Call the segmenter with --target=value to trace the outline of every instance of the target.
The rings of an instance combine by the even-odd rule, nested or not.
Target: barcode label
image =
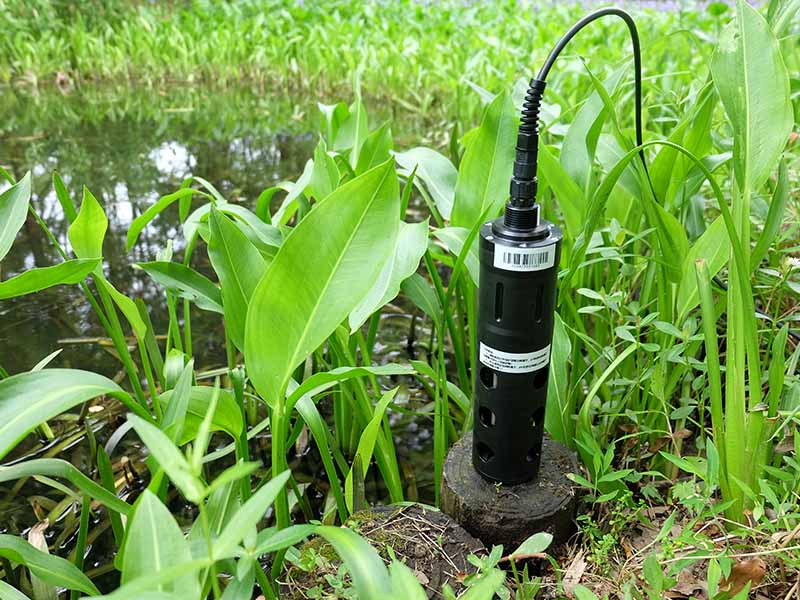
[[[480,342],[479,347],[479,361],[484,365],[494,370],[506,373],[525,373],[538,370],[548,365],[550,357],[550,345],[537,351],[526,353],[511,353],[498,350]]]
[[[553,267],[555,263],[555,254],[556,246],[552,245],[544,247],[531,248],[511,247],[498,244],[495,246],[494,263],[494,267],[501,269],[515,271],[535,271],[547,269]]]

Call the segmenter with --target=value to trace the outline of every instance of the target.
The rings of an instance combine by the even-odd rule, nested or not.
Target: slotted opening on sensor
[[[534,384],[535,388],[539,389],[543,388],[546,384],[548,380],[549,371],[549,367],[544,367],[538,371],[534,377]]]
[[[496,418],[494,412],[490,409],[486,407],[479,407],[478,413],[479,419],[482,425],[488,428],[495,426]]]
[[[479,373],[480,379],[483,385],[488,389],[494,389],[497,385],[497,376],[494,370],[488,367],[482,367]]]
[[[539,452],[535,449],[537,448],[532,448],[530,449],[529,449],[526,455],[526,461],[529,463],[533,463],[537,461],[538,459]]]
[[[500,322],[503,314],[503,298],[504,288],[503,283],[499,282],[496,285],[495,293],[494,312],[495,321]]]
[[[534,320],[536,324],[541,323],[543,319],[544,309],[544,286],[539,286],[535,293],[534,308]]]
[[[476,448],[479,458],[484,462],[489,463],[494,457],[494,452],[490,449],[488,445],[483,442],[477,442]]]
[[[533,414],[530,419],[530,424],[532,429],[536,429],[536,428],[544,425],[544,419],[545,411],[544,407],[540,407],[540,408],[536,410]]]

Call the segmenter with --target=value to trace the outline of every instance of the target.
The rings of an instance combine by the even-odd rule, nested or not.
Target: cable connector
[[[546,83],[540,79],[532,78],[524,100],[517,140],[516,152],[509,192],[510,198],[506,208],[506,225],[518,229],[532,229],[538,226],[539,210],[529,210],[536,205],[538,152],[539,138],[538,123],[541,102]]]

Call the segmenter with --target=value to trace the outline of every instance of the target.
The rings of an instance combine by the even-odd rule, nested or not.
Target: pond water
[[[125,235],[132,220],[163,195],[176,190],[188,174],[203,176],[228,199],[252,207],[260,191],[280,181],[297,179],[317,142],[317,99],[292,103],[284,97],[247,89],[212,92],[189,88],[162,92],[96,88],[64,95],[55,90],[39,94],[10,89],[0,97],[0,164],[18,177],[30,169],[34,176],[32,203],[62,244],[67,245],[67,224],[52,187],[52,171],[60,173],[74,201],[79,201],[85,184],[104,206],[110,222],[104,248],[107,276],[122,292],[146,302],[157,333],[165,333],[168,319],[163,290],[131,264],[152,259],[172,240],[177,254],[184,246],[176,207],[160,216],[145,229],[131,252],[125,251]],[[0,365],[11,374],[28,370],[56,349],[63,349],[49,366],[94,370],[112,378],[120,373],[120,363],[111,355],[112,347],[78,286],[64,286],[28,296],[0,302]],[[415,485],[423,502],[434,500],[430,468],[430,421],[425,417],[394,416],[401,458],[418,479]],[[427,341],[426,328],[415,321],[410,307],[397,305],[383,317],[377,347],[379,362],[406,361],[415,353],[414,338]],[[29,218],[2,266],[3,280],[33,266],[49,266],[61,259],[33,218]],[[192,329],[196,362],[201,371],[226,365],[222,324],[219,315],[192,310]],[[59,500],[59,493],[31,483],[18,494],[11,486],[0,493],[3,518],[0,530],[18,533],[35,522],[31,505],[48,497]],[[79,466],[88,463],[87,442],[74,420],[53,425],[59,437],[51,442],[32,440],[8,459],[14,460],[31,451],[40,457],[55,452]],[[398,147],[431,143],[429,126],[407,114],[393,114],[390,109],[368,104],[371,124],[403,119],[404,138],[395,137]],[[98,442],[102,444],[124,416],[109,406],[107,418],[96,420]],[[141,453],[134,436],[117,450],[118,456],[130,456],[134,462]],[[204,252],[196,252],[194,266],[210,275]],[[378,477],[367,483],[368,497],[380,497]],[[254,456],[268,456],[268,440],[258,441]],[[316,460],[311,455],[307,471],[314,473]],[[419,334],[408,337],[415,326]]]

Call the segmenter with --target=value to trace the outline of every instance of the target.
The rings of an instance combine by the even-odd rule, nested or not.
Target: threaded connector
[[[536,205],[538,149],[539,138],[538,133],[539,114],[543,93],[546,85],[545,81],[532,78],[524,100],[517,140],[516,153],[509,193],[510,195],[509,207],[524,208]],[[515,216],[508,217],[508,208],[506,215],[512,222],[516,223],[521,219]],[[529,219],[525,218],[518,224],[527,223]],[[538,223],[538,207],[537,209],[537,225]]]

